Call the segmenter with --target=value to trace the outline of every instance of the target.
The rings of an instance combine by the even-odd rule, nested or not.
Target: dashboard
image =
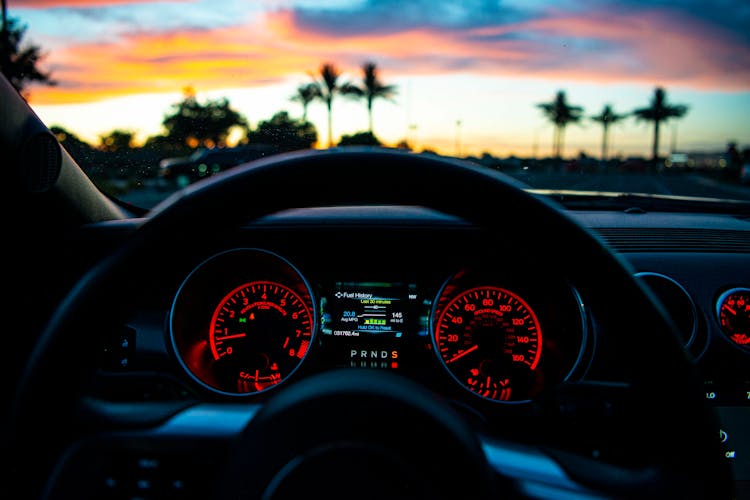
[[[603,335],[597,317],[568,275],[548,266],[537,254],[524,254],[511,235],[489,236],[459,218],[416,207],[345,207],[290,210],[238,227],[173,257],[177,264],[141,287],[138,310],[119,331],[107,335],[100,349],[99,373],[91,389],[99,398],[117,401],[201,400],[221,404],[263,402],[282,386],[294,384],[314,374],[337,369],[368,369],[398,372],[441,395],[488,434],[542,442],[561,442],[591,454],[629,462],[634,457],[620,454],[621,443],[611,435],[597,437],[582,423],[617,414],[617,401],[604,401],[601,407],[581,408],[574,394],[576,387],[600,384],[621,365],[637,364],[638,360],[616,358],[598,345]],[[726,460],[732,463],[740,498],[747,498],[750,476],[750,341],[750,221],[722,215],[653,214],[649,217],[621,212],[578,211],[570,214],[604,239],[658,298],[677,326],[682,344],[696,364],[705,384],[705,398],[718,409],[722,428],[716,431]],[[90,225],[78,238],[114,247],[139,225],[136,221]],[[649,340],[634,332],[632,341],[648,349]],[[690,226],[682,235],[672,233],[675,223]],[[572,252],[563,241],[549,252]],[[641,439],[659,439],[657,430]],[[610,300],[617,302],[617,290],[612,290]]]

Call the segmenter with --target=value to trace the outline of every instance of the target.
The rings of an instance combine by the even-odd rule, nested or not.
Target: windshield
[[[464,158],[513,176],[531,188],[704,197],[732,200],[750,200],[750,6],[745,0],[699,1],[638,0],[610,1],[475,0],[467,1],[338,0],[196,1],[89,0],[3,0],[2,69],[94,182],[110,196],[149,209],[177,189],[258,158],[298,149],[370,145]]]

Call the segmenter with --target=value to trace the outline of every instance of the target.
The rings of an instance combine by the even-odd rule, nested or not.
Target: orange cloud
[[[300,46],[325,51],[335,47],[339,58],[375,53],[381,59],[385,58],[402,73],[427,73],[451,71],[468,71],[490,75],[536,77],[565,81],[569,80],[608,83],[634,82],[651,84],[660,83],[708,89],[743,90],[750,88],[750,48],[744,43],[717,29],[674,13],[654,9],[635,12],[589,11],[584,14],[567,14],[560,12],[548,12],[546,16],[534,20],[486,28],[441,31],[427,28],[376,36],[365,34],[344,37],[312,29],[301,29],[291,13],[275,16],[274,22],[289,39],[300,41]]]
[[[603,14],[589,13],[584,16],[555,15],[514,25],[459,31],[441,31],[425,28],[378,35],[365,33],[345,36],[301,28],[292,11],[277,11],[244,26],[152,34],[136,33],[125,36],[117,43],[86,43],[70,46],[50,54],[47,64],[60,86],[34,88],[31,100],[41,104],[82,102],[139,92],[177,91],[189,84],[200,90],[253,86],[318,68],[322,61],[335,61],[345,70],[358,72],[359,63],[372,58],[393,74],[426,74],[466,71],[491,75],[549,78],[564,82],[569,80],[619,83],[630,81],[747,91],[750,80],[750,51],[719,33],[705,33],[707,28],[653,12],[607,19]],[[579,43],[604,44],[604,48],[578,47]]]
[[[122,38],[118,43],[85,43],[71,46],[50,54],[47,63],[59,85],[55,87],[37,87],[32,90],[32,101],[37,104],[51,104],[92,101],[134,93],[178,91],[187,85],[203,90],[246,86],[281,79],[291,71],[301,71],[317,62],[306,56],[283,50],[275,49],[263,41],[265,37],[256,26],[227,29],[198,30],[160,34],[135,34]]]

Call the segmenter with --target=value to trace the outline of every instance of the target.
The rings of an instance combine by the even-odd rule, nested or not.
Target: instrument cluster
[[[450,393],[456,398],[487,404],[518,404],[532,401],[550,387],[584,374],[594,346],[583,302],[571,284],[529,271],[494,269],[481,262],[464,266],[443,277],[440,285],[409,280],[371,279],[307,279],[290,260],[276,253],[256,248],[238,248],[216,254],[200,264],[185,278],[173,301],[168,321],[171,346],[180,365],[197,387],[212,395],[229,398],[249,398],[272,392],[277,386],[303,377],[308,373],[341,367],[395,370]]]

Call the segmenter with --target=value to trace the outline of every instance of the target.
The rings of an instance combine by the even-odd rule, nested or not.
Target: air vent
[[[706,346],[708,340],[706,327],[698,308],[689,292],[679,283],[671,277],[659,273],[649,272],[639,272],[634,275],[644,283],[655,295],[662,304],[676,326],[680,335],[680,339],[687,352],[694,358],[700,357]]]
[[[593,228],[613,249],[619,252],[701,252],[724,253],[750,253],[750,231],[709,229],[648,228]]]
[[[638,272],[635,276],[642,280],[653,292],[661,302],[677,327],[682,338],[683,345],[687,347],[693,342],[697,329],[697,308],[692,298],[682,285],[670,277],[658,273],[646,272]]]

